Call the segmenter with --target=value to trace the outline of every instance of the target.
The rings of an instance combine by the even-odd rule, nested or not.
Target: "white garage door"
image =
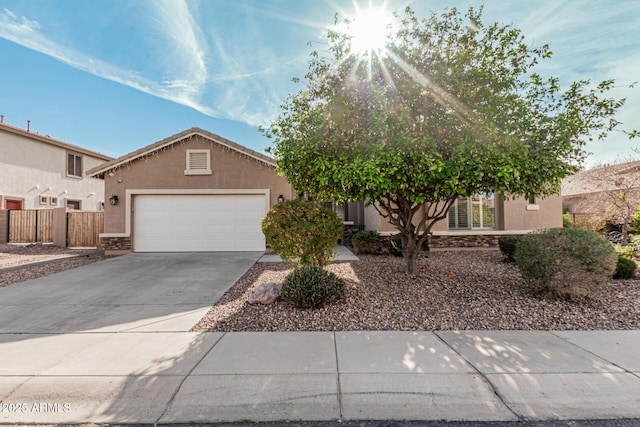
[[[210,251],[265,251],[265,239],[261,229],[261,221],[265,214],[265,195],[138,195],[134,197],[133,228],[134,248],[136,252],[187,252]]]

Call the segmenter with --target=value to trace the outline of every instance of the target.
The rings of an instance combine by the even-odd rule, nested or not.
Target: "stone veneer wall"
[[[102,248],[106,251],[113,251],[132,250],[132,244],[131,237],[101,237],[101,244]]]
[[[486,234],[484,235],[432,235],[429,239],[429,244],[430,248],[498,248],[498,239],[503,234]]]

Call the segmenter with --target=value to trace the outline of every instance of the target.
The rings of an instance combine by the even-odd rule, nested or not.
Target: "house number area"
[[[71,411],[71,403],[53,403],[37,402],[35,403],[0,403],[0,413],[67,413]]]

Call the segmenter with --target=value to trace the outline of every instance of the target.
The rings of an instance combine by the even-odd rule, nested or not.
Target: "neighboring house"
[[[107,254],[136,252],[233,251],[265,251],[265,238],[261,229],[261,220],[269,209],[278,202],[295,197],[294,189],[277,173],[274,159],[199,128],[192,128],[89,170],[89,176],[104,179],[106,195],[104,232],[101,236],[101,243]]]
[[[498,238],[502,235],[523,235],[535,230],[558,227],[562,227],[562,204],[560,196],[551,196],[529,200],[519,197],[513,200],[505,199],[492,195],[480,195],[476,197],[458,199],[449,211],[447,219],[438,222],[434,225],[429,242],[431,248],[494,247],[498,245]],[[365,209],[365,229],[377,230],[381,235],[391,235],[399,232],[386,219],[380,216],[375,208],[371,206]]]
[[[85,176],[84,172],[113,158],[59,140],[0,122],[0,210],[43,209],[51,209],[57,207],[66,207],[77,210],[96,211],[102,210],[104,199],[104,180]]]
[[[567,211],[575,222],[580,218],[600,219],[603,223],[605,219],[614,224],[620,224],[624,221],[629,223],[640,201],[640,161],[633,161],[624,163],[602,166],[578,173],[564,179],[562,183],[562,189],[561,194],[565,211]]]

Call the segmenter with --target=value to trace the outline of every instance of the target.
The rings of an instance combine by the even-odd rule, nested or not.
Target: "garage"
[[[133,248],[135,252],[207,252],[230,251],[265,251],[265,239],[261,229],[261,222],[266,212],[267,200],[265,194],[153,194],[151,195],[134,195],[133,200]]]

